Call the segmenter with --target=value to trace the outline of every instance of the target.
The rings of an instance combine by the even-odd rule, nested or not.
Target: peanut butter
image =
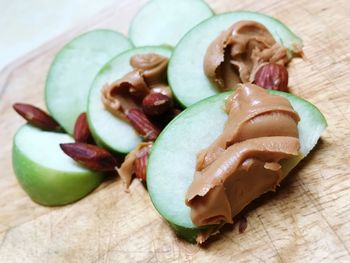
[[[115,116],[126,121],[130,121],[130,109],[140,108],[143,100],[149,93],[162,93],[172,99],[172,94],[167,82],[167,74],[168,58],[162,56],[154,53],[150,53],[148,54],[137,54],[131,57],[129,62],[133,70],[125,75],[120,79],[110,84],[106,84],[102,90],[102,100],[105,108]],[[117,170],[123,181],[127,190],[131,182],[132,176],[135,171],[134,167],[135,161],[138,157],[138,153],[145,147],[151,147],[152,143],[140,143],[137,147],[126,156],[124,161],[119,169]],[[129,113],[127,118],[128,111]]]
[[[130,64],[133,68],[142,72],[143,77],[147,84],[151,87],[160,83],[167,83],[167,70],[168,60],[167,58],[157,54],[152,53],[150,54],[138,54],[133,56],[130,60]]]
[[[240,21],[231,26],[230,28],[220,34],[210,45],[207,50],[204,60],[204,71],[208,78],[216,84],[219,90],[227,90],[233,88],[238,83],[253,82],[255,73],[262,64],[267,63],[274,63],[282,65],[286,65],[290,61],[291,57],[287,49],[276,42],[272,35],[265,26],[254,21]],[[295,50],[292,50],[293,53],[301,55],[302,51],[299,47],[295,47]]]
[[[299,155],[299,142],[297,125],[300,118],[286,98],[268,93],[264,89],[252,84],[240,84],[235,93],[226,100],[226,110],[228,118],[222,134],[207,148],[201,151],[197,157],[197,166],[193,181],[186,195],[186,204],[191,207],[191,215],[193,223],[199,226],[226,222],[233,223],[232,218],[253,200],[268,191],[275,189],[283,178],[280,161]]]
[[[141,103],[143,98],[151,92],[158,90],[164,93],[171,94],[168,90],[167,78],[166,77],[168,61],[168,58],[152,53],[147,54],[138,54],[131,57],[130,64],[132,66],[133,70],[125,75],[120,79],[110,84],[105,85],[102,90],[102,100],[104,105],[107,110],[117,117],[126,120],[125,113],[132,108],[138,108]]]

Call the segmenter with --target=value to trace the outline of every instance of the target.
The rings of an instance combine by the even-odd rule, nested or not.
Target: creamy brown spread
[[[300,118],[286,98],[268,93],[263,89],[253,84],[240,84],[235,93],[226,100],[226,110],[228,118],[222,134],[207,148],[198,153],[196,172],[186,195],[186,204],[191,207],[191,214],[193,223],[200,226],[225,222],[232,223],[232,218],[240,212],[245,206],[265,192],[275,189],[283,178],[280,161],[299,155],[299,142],[297,125]]]
[[[132,108],[138,108],[141,103],[143,98],[151,92],[159,92],[171,97],[171,93],[167,83],[167,72],[168,58],[162,56],[154,53],[150,53],[148,54],[138,54],[131,57],[130,64],[132,66],[133,70],[125,75],[120,79],[110,84],[105,85],[102,90],[102,100],[106,109],[118,118],[126,119],[125,113]]]
[[[262,64],[269,63],[274,63],[284,65],[290,61],[291,57],[288,52],[288,49],[278,44],[266,27],[261,24],[254,21],[241,21],[234,24],[228,29],[220,34],[210,45],[207,50],[204,60],[204,71],[208,78],[215,83],[220,90],[226,90],[234,87],[238,83],[253,82],[255,73]],[[301,55],[302,51],[300,47],[294,47],[293,53]]]
[[[117,117],[127,121],[127,117],[126,116],[129,110],[141,107],[142,101],[149,93],[162,93],[172,99],[172,94],[167,82],[167,74],[168,58],[154,53],[149,53],[147,54],[138,54],[131,57],[129,62],[133,70],[128,73],[118,80],[110,84],[105,85],[102,90],[102,100],[104,105],[107,110]],[[132,176],[134,173],[134,163],[143,147],[152,147],[152,142],[148,142],[140,144],[126,156],[124,161],[119,169],[116,169],[124,182],[127,190],[131,182]]]
[[[117,171],[124,183],[127,190],[129,187],[131,182],[132,176],[134,173],[134,164],[135,160],[139,157],[138,155],[142,149],[146,147],[151,148],[153,144],[152,142],[143,142],[139,144],[138,144],[136,148],[131,151],[125,158],[125,159],[120,168],[117,168]]]

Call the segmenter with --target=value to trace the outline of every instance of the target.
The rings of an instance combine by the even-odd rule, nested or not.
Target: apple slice
[[[213,96],[197,103],[187,109],[174,119],[159,136],[152,149],[148,164],[147,175],[147,186],[152,201],[155,207],[158,211],[174,228],[179,235],[191,242],[195,241],[197,235],[206,228],[199,228],[192,223],[190,214],[191,210],[185,204],[185,195],[188,188],[192,181],[195,172],[196,158],[196,154],[202,149],[210,145],[218,136],[222,131],[228,115],[223,111],[224,105],[224,100],[230,93],[228,92]],[[286,175],[297,163],[309,153],[316,144],[321,134],[327,125],[325,118],[319,110],[312,104],[298,97],[282,92],[270,91],[276,94],[286,97],[291,103],[293,107],[298,113],[301,119],[298,125],[302,155],[283,164],[283,171]]]
[[[132,48],[132,44],[126,37],[119,33],[109,30],[94,30],[81,35],[77,37],[63,47],[56,56],[50,68],[46,81],[45,98],[47,107],[50,113],[68,133],[72,134],[75,122],[79,114],[86,111],[86,107],[88,94],[91,84],[99,69],[110,59],[120,53],[128,49]]]
[[[28,124],[21,127],[17,132],[14,138],[13,146],[12,159],[14,171],[18,180],[22,187],[33,200],[39,204],[51,206],[68,204],[77,200],[85,196],[98,186],[102,181],[104,177],[101,173],[93,172],[81,166],[65,154],[60,148],[59,144],[73,142],[73,139],[68,135],[59,133],[43,131]]]
[[[297,46],[302,47],[302,40],[297,36],[287,27],[279,21],[271,17],[259,13],[240,11],[218,15],[206,20],[194,28],[183,37],[176,47],[169,64],[168,75],[168,80],[179,103],[186,107],[200,100],[218,93],[215,87],[206,76],[203,69],[203,62],[206,51],[211,42],[222,32],[229,28],[233,24],[242,20],[250,20],[258,22],[264,25],[271,33],[277,42],[290,50]],[[290,55],[293,55],[291,51]]]
[[[129,61],[133,55],[147,53],[156,53],[166,57],[170,57],[172,50],[167,47],[142,47],[126,51],[110,61],[102,67],[92,85],[90,92],[87,111],[90,130],[97,144],[117,154],[126,154],[136,147],[137,144],[141,142],[141,137],[137,135],[133,127],[127,122],[117,118],[105,109],[101,99],[101,91],[104,85],[116,81],[132,70]]]
[[[136,15],[132,21],[129,32],[129,36],[135,46],[158,45],[166,45],[175,46],[178,42],[190,29],[204,20],[212,16],[213,12],[205,2],[201,0],[152,0],[147,3]]]

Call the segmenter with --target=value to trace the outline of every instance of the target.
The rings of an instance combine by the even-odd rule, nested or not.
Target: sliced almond
[[[60,131],[62,130],[59,124],[50,116],[45,112],[37,107],[34,106],[29,104],[19,103],[14,103],[13,106],[14,110],[32,125],[42,129],[44,130],[53,131]]]
[[[159,133],[160,133],[158,128],[154,125],[151,122],[143,112],[142,110],[136,108],[129,110],[127,113],[127,117],[129,121],[131,124],[140,135],[147,141],[153,141],[158,137]]]
[[[146,182],[146,179],[147,163],[151,147],[151,146],[152,145],[141,148],[139,151],[136,155],[136,158],[133,164],[135,176],[141,180],[141,181]]]
[[[68,143],[64,144],[60,144],[60,146],[64,153],[65,153],[73,159],[82,165],[92,170],[103,172],[113,171],[117,165],[117,161],[115,157],[110,153],[104,149],[100,147],[94,145],[83,143]]]
[[[170,112],[173,107],[173,103],[171,99],[167,96],[161,93],[150,93],[143,99],[142,104],[142,108],[145,113],[150,116],[158,116],[167,112]]]
[[[78,117],[75,124],[73,136],[76,142],[87,143],[92,142],[92,138],[88,123],[86,113],[84,112],[85,113],[81,113]]]

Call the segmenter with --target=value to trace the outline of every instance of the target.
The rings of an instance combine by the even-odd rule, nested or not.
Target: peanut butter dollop
[[[216,84],[219,90],[227,90],[233,88],[238,83],[253,82],[255,73],[259,67],[265,63],[274,63],[282,65],[286,65],[291,59],[287,49],[278,44],[266,27],[261,24],[254,21],[241,21],[234,24],[228,29],[220,34],[210,45],[207,50],[204,60],[204,71],[208,78]],[[296,54],[302,54],[302,49],[296,46],[292,52]]]
[[[226,110],[228,118],[222,134],[207,148],[201,151],[197,157],[197,166],[193,181],[186,194],[186,204],[191,207],[191,215],[193,223],[199,226],[226,222],[233,223],[232,218],[253,200],[268,191],[275,189],[283,178],[280,161],[299,155],[300,146],[297,125],[300,118],[286,98],[268,93],[264,89],[252,84],[240,84],[235,93],[226,100]]]
[[[168,62],[168,58],[162,56],[154,53],[150,53],[148,54],[138,54],[131,57],[130,64],[132,66],[133,70],[125,75],[120,79],[110,84],[105,85],[102,90],[102,100],[104,105],[107,110],[117,117],[126,120],[125,113],[132,108],[138,108],[141,103],[143,98],[155,89],[159,92],[170,94],[166,75]]]

